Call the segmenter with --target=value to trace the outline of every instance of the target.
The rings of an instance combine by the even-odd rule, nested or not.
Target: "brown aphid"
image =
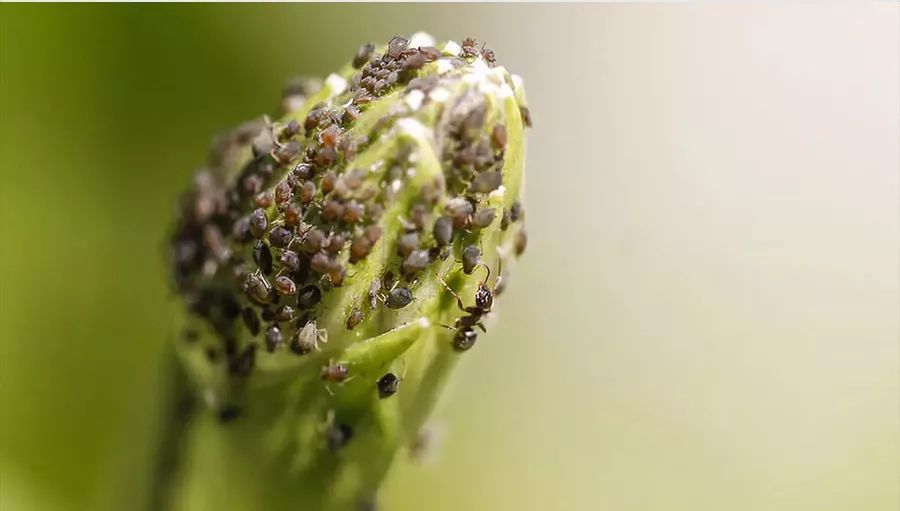
[[[449,200],[445,206],[445,210],[452,219],[454,229],[461,229],[466,227],[468,223],[469,217],[474,211],[474,206],[469,200],[463,197],[456,197]]]
[[[251,173],[241,178],[241,182],[240,191],[242,192],[244,197],[251,196],[259,193],[263,185],[263,178],[259,175],[255,173]]]
[[[306,232],[301,241],[300,246],[301,250],[307,253],[314,253],[321,249],[326,240],[326,235],[321,229],[313,228]]]
[[[469,188],[469,192],[478,193],[489,193],[500,187],[502,183],[502,171],[498,170],[482,172],[475,177],[470,184]]]
[[[301,148],[300,144],[295,141],[289,141],[286,143],[275,147],[271,153],[272,157],[281,165],[285,165],[299,155]]]
[[[323,146],[316,152],[315,156],[315,160],[316,164],[322,167],[327,167],[333,164],[337,157],[337,153],[335,147]]]
[[[291,198],[292,190],[290,185],[287,180],[283,180],[276,185],[275,190],[274,196],[276,204],[282,204]]]
[[[408,305],[414,298],[412,293],[407,287],[398,287],[389,292],[385,302],[388,307],[392,309],[400,309]]]
[[[349,330],[353,330],[364,318],[362,311],[358,308],[354,306],[349,313],[346,322],[346,328]]]
[[[332,255],[337,255],[342,249],[346,240],[345,234],[341,233],[332,233],[324,247],[325,251]]]
[[[296,285],[293,280],[286,276],[282,275],[277,277],[274,282],[274,286],[277,292],[282,295],[291,295],[296,294],[297,290]]]
[[[370,240],[373,244],[377,242],[380,238],[382,234],[382,228],[376,225],[373,225],[366,228],[364,232],[364,236]]]
[[[445,246],[452,242],[454,234],[453,218],[449,216],[440,216],[435,222],[433,229],[433,236],[438,246]]]
[[[418,232],[411,232],[403,235],[400,238],[397,245],[397,252],[402,257],[406,257],[416,249],[419,247],[420,239]]]
[[[296,120],[292,119],[280,129],[279,135],[279,139],[283,141],[291,138],[298,134],[300,130],[300,123]]]
[[[310,269],[315,272],[321,274],[327,274],[335,265],[325,252],[316,252],[310,260]]]
[[[403,68],[407,70],[417,70],[423,67],[427,63],[427,59],[421,52],[417,52],[410,55],[404,60],[403,64]]]
[[[273,193],[265,191],[256,195],[254,199],[254,204],[259,208],[267,208],[271,206],[273,202]]]
[[[288,229],[282,226],[274,226],[269,233],[269,241],[271,245],[277,248],[286,248],[293,238],[292,232]]]
[[[441,51],[436,48],[432,46],[423,46],[419,48],[420,54],[429,62],[437,60],[441,57]]]
[[[520,201],[515,201],[512,205],[510,209],[510,217],[511,221],[516,222],[524,218],[524,209]]]
[[[346,269],[342,265],[335,263],[329,271],[328,274],[328,278],[330,282],[333,287],[341,287],[343,283],[344,279],[346,275]]]
[[[505,148],[507,141],[508,136],[506,127],[502,124],[497,124],[492,128],[491,137],[491,144],[494,149],[501,150]]]
[[[268,224],[268,220],[265,211],[260,208],[256,208],[251,214],[249,218],[249,230],[253,237],[258,238],[264,234]]]
[[[355,55],[352,62],[352,66],[357,69],[361,68],[365,64],[369,61],[370,57],[374,54],[375,49],[375,45],[371,43],[367,43],[361,46],[360,46]]]
[[[295,316],[295,309],[289,305],[285,305],[278,308],[274,310],[273,317],[274,320],[280,322],[288,322],[293,320]]]
[[[324,366],[321,372],[321,379],[328,382],[334,382],[339,383],[345,381],[349,375],[349,370],[346,365],[338,363],[329,363],[328,365]]]
[[[467,245],[462,252],[462,258],[463,270],[465,274],[471,274],[474,270],[481,260],[481,250],[475,245]]]
[[[429,250],[415,250],[405,258],[401,266],[403,272],[408,278],[425,269],[430,262]]]
[[[311,110],[308,114],[304,122],[304,126],[307,131],[314,129],[319,126],[319,124],[326,116],[326,107],[320,104]]]
[[[486,228],[493,222],[496,217],[496,210],[493,208],[487,208],[478,211],[472,215],[471,225],[475,228],[480,229]]]
[[[320,133],[318,138],[320,143],[327,147],[334,147],[337,145],[338,139],[341,133],[340,127],[335,124],[333,124],[327,128]]]
[[[266,332],[265,339],[266,347],[268,352],[274,352],[277,347],[282,343],[282,334],[280,329],[277,325],[273,325],[268,328]]]
[[[367,257],[371,251],[373,244],[371,240],[366,235],[362,235],[354,238],[351,244],[350,249],[349,262],[355,263]]]
[[[252,273],[248,274],[244,282],[244,289],[249,298],[253,301],[259,304],[265,304],[271,302],[271,288],[267,280],[259,274]]]
[[[406,49],[410,41],[404,37],[396,36],[389,41],[387,49],[387,55],[394,59],[398,58],[402,52]]]
[[[301,181],[309,178],[312,174],[312,166],[308,163],[302,162],[304,163],[299,163],[292,168],[291,174],[297,179]]]
[[[282,252],[279,260],[282,265],[287,271],[292,273],[297,271],[300,266],[300,261],[299,257],[296,252],[290,250],[286,250]]]
[[[284,219],[285,225],[293,227],[299,226],[302,218],[302,209],[298,204],[290,203],[285,207],[284,212]]]
[[[521,105],[519,108],[521,118],[523,122],[526,127],[532,127],[532,121],[529,108]]]
[[[336,200],[327,200],[322,209],[321,215],[323,220],[327,222],[333,222],[338,220],[343,214],[345,209],[343,204]]]
[[[363,218],[365,213],[365,209],[363,205],[351,200],[345,204],[342,220],[348,224],[354,224],[360,222]]]
[[[346,125],[350,124],[354,122],[359,118],[360,114],[359,108],[353,105],[348,105],[344,110],[341,119],[342,124]],[[344,137],[348,142],[349,144],[352,139],[348,137]],[[347,148],[341,148],[346,152],[345,149]]]
[[[527,246],[527,236],[525,231],[522,229],[518,231],[515,240],[515,251],[517,256],[521,256],[524,252]]]
[[[250,230],[250,221],[248,217],[242,217],[236,220],[232,228],[232,236],[237,243],[244,243],[248,241],[252,238]]]
[[[315,184],[311,181],[304,181],[300,186],[298,190],[297,195],[302,204],[309,204],[313,200],[315,196],[316,190]]]
[[[428,221],[428,209],[422,204],[417,204],[410,210],[409,219],[410,223],[414,226],[417,231],[423,231]]]

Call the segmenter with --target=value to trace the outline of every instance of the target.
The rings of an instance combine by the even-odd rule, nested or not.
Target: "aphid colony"
[[[400,218],[400,228],[385,232],[392,219],[384,212],[395,210],[410,168],[416,165],[415,148],[404,144],[375,166],[355,166],[355,160],[410,110],[401,99],[414,95],[427,104],[428,93],[455,79],[476,59],[493,68],[494,53],[468,38],[455,54],[429,46],[411,47],[407,38],[393,37],[382,53],[372,44],[363,45],[352,58],[353,75],[335,96],[309,107],[304,106],[323,84],[298,80],[285,89],[283,103],[288,112],[285,122],[253,121],[215,140],[209,169],[199,172],[181,205],[182,213],[172,240],[172,262],[176,285],[192,312],[206,320],[221,342],[205,349],[211,363],[224,364],[232,378],[250,375],[257,357],[280,351],[303,357],[328,345],[330,332],[323,328],[319,313],[324,298],[345,285],[380,245],[391,250],[378,276],[346,312],[346,330],[359,329],[371,315],[403,309],[414,303],[417,278],[433,264],[453,256],[460,264],[455,269],[469,275],[481,266],[490,274],[478,244],[464,244],[463,237],[499,222],[502,229],[523,221],[524,213],[519,202],[504,210],[486,206],[486,197],[501,187],[508,134],[505,124],[489,120],[486,102],[473,94],[443,105],[440,153],[443,177],[418,188]],[[469,350],[501,284],[488,288],[486,276],[469,304],[449,288],[464,315],[454,323],[453,349]],[[394,104],[366,133],[355,128],[367,110],[392,95]],[[350,378],[350,368],[337,360],[321,368],[322,381],[339,384]],[[384,399],[396,393],[401,379],[389,372],[378,379],[374,391]],[[336,428],[329,445],[340,446],[353,434],[347,425]],[[516,256],[525,248],[524,230],[519,227],[515,245]],[[443,72],[425,66],[442,59]],[[526,107],[519,108],[524,123],[531,123]],[[293,114],[304,108],[310,108],[300,119]],[[248,154],[250,160],[240,166],[241,155]]]

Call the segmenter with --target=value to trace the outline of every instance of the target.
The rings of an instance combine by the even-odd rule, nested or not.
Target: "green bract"
[[[436,46],[426,34],[416,34],[409,40],[395,36],[386,47],[362,46],[351,63],[319,84],[299,80],[284,91],[285,115],[275,123],[265,119],[245,124],[216,141],[209,167],[200,172],[186,197],[172,243],[175,283],[189,310],[178,352],[187,376],[204,405],[183,448],[186,462],[172,501],[177,509],[352,509],[371,502],[396,453],[414,440],[459,356],[476,342],[505,274],[526,244],[522,204],[524,124],[529,123],[521,80],[494,63],[493,53],[470,40]]]

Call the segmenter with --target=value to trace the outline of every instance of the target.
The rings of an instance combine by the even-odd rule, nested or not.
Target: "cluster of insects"
[[[332,290],[346,286],[379,246],[390,251],[377,276],[346,313],[345,329],[354,330],[373,315],[405,309],[413,303],[421,273],[456,252],[465,275],[484,267],[486,274],[469,306],[450,288],[463,315],[454,323],[453,348],[462,352],[472,347],[504,279],[489,287],[490,268],[483,262],[479,244],[462,242],[499,221],[503,230],[524,218],[519,202],[506,209],[486,206],[485,198],[501,186],[508,130],[502,122],[489,121],[485,99],[470,94],[441,106],[448,112],[438,129],[447,135],[439,151],[444,174],[404,196],[404,185],[417,161],[414,147],[401,145],[390,158],[370,167],[355,167],[357,157],[409,110],[391,109],[366,136],[353,129],[370,108],[384,96],[399,91],[401,95],[438,88],[446,77],[422,70],[441,58],[455,71],[478,59],[493,67],[494,53],[470,38],[463,41],[455,55],[431,46],[412,47],[408,38],[393,37],[382,52],[370,44],[361,46],[351,60],[356,72],[332,99],[311,106],[304,116],[293,116],[323,83],[297,80],[286,89],[283,100],[289,114],[282,123],[265,118],[245,124],[215,140],[209,168],[198,173],[191,189],[182,202],[182,213],[172,239],[172,262],[175,284],[192,312],[205,319],[219,337],[220,344],[204,348],[211,363],[222,364],[233,378],[247,378],[263,350],[304,356],[326,349],[330,338],[321,314],[323,298]],[[331,361],[320,370],[324,383],[343,383],[352,378],[348,365]],[[379,378],[374,388],[382,399],[397,393],[401,379],[390,372]],[[349,425],[334,430],[332,446],[339,447],[353,435]],[[396,225],[394,217],[384,219],[387,211],[396,212],[398,203],[403,205],[398,228],[386,233],[386,225]],[[516,254],[525,249],[524,229],[517,229]],[[253,156],[241,165],[240,157],[248,152]]]

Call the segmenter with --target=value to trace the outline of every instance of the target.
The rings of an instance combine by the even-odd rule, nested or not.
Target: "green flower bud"
[[[495,64],[493,53],[470,39],[436,47],[428,35],[416,34],[409,40],[396,36],[385,46],[363,45],[348,65],[322,82],[295,81],[285,90],[283,118],[249,122],[215,141],[212,157],[185,198],[172,242],[172,262],[176,285],[189,310],[184,327],[187,341],[178,344],[179,357],[209,412],[200,413],[190,441],[185,481],[175,500],[192,509],[348,509],[371,500],[399,448],[410,445],[431,410],[454,364],[485,332],[484,322],[502,288],[502,278],[525,247],[524,215],[521,203],[524,161],[524,126],[530,123],[521,80]]]

